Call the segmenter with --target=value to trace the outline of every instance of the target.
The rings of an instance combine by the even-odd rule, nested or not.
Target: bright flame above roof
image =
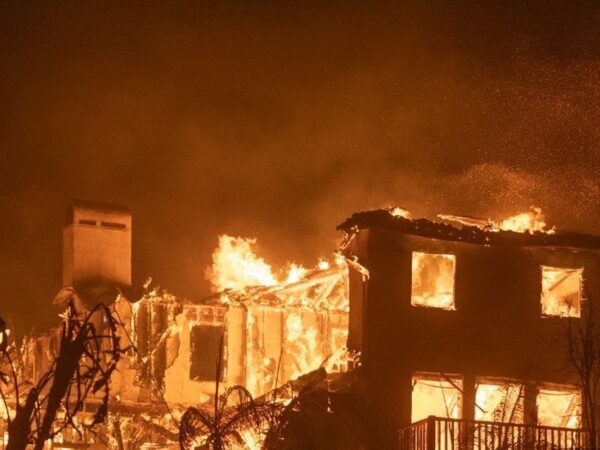
[[[219,237],[219,243],[212,256],[212,265],[206,273],[214,292],[219,292],[228,289],[237,290],[245,287],[258,285],[269,286],[275,285],[277,282],[272,272],[271,266],[261,258],[255,255],[254,248],[257,240],[223,235]]]
[[[390,215],[394,216],[395,217],[399,217],[407,219],[411,218],[410,217],[410,212],[407,210],[401,207],[397,206],[393,207],[390,207],[387,209]]]
[[[532,207],[530,211],[512,216],[494,225],[500,230],[511,231],[524,233],[525,232],[533,233],[536,232],[544,232],[549,234],[553,234],[554,230],[553,228],[546,230],[546,223],[541,208],[537,207]]]
[[[309,270],[298,264],[294,263],[288,264],[287,269],[282,272],[274,272],[271,266],[262,258],[255,254],[256,239],[220,235],[218,247],[214,251],[212,257],[212,265],[206,270],[206,277],[210,282],[213,292],[221,292],[227,290],[238,290],[254,286],[273,286],[281,284],[291,284],[300,282],[316,271],[330,270],[332,263],[336,265],[343,263],[337,260],[331,262],[322,258],[315,269]]]
[[[437,215],[440,219],[463,224],[469,226],[475,226],[484,230],[493,232],[504,231],[510,231],[522,233],[528,233],[532,234],[538,232],[549,234],[555,234],[555,227],[547,229],[547,225],[541,208],[537,207],[532,207],[530,211],[522,213],[509,217],[498,222],[493,221],[490,219],[481,219],[463,216],[443,214]]]

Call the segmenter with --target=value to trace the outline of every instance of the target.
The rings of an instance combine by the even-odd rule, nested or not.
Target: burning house
[[[265,393],[288,381],[325,364],[331,373],[345,372],[347,363],[344,355],[348,326],[348,270],[346,262],[339,255],[330,262],[324,260],[312,271],[293,264],[284,278],[278,279],[267,264],[252,253],[251,240],[222,236],[211,267],[210,279],[216,294],[197,301],[179,298],[160,289],[148,289],[137,299],[131,288],[131,214],[127,208],[74,200],[69,206],[63,236],[64,287],[53,302],[63,306],[68,299],[74,298],[78,308],[89,308],[100,301],[111,305],[122,325],[119,331],[123,342],[131,342],[134,349],[113,376],[111,395],[119,399],[119,406],[142,406],[164,400],[170,405],[188,406],[211,402],[217,377],[224,387],[242,384],[256,397]],[[58,332],[52,329],[48,334],[31,341],[31,350],[27,352],[33,378],[43,373],[56,353]]]
[[[600,298],[600,237],[545,230],[544,224],[534,223],[534,213],[501,225],[448,216],[443,218],[463,222],[463,227],[421,219],[415,220],[383,210],[356,214],[341,225],[340,229],[353,236],[345,251],[369,270],[368,280],[360,273],[350,269],[350,311],[348,347],[360,351],[366,397],[377,430],[390,448],[397,448],[399,429],[402,447],[408,449],[445,448],[520,448],[527,443],[556,448],[585,446],[573,429],[582,428],[582,393],[574,371],[566,369],[568,339],[567,330],[600,313],[592,307],[592,298]],[[505,428],[489,428],[489,422],[511,424]]]

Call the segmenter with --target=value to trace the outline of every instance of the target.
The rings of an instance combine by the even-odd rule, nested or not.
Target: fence
[[[399,431],[399,450],[550,450],[567,449],[571,450],[589,448],[587,434],[584,430],[531,425],[478,421],[435,417],[431,416]]]

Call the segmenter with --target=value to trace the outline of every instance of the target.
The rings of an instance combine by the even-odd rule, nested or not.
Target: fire
[[[542,266],[542,290],[541,303],[543,316],[576,317],[581,317],[581,305],[583,277],[583,268],[562,268]]]
[[[437,254],[432,254],[417,252],[413,252],[412,257],[412,285],[411,304],[415,306],[432,307],[453,310],[455,309],[454,298],[454,280],[456,261],[455,255]]]
[[[236,290],[255,285],[270,286],[277,284],[270,265],[261,258],[255,255],[254,250],[256,239],[227,236],[222,234],[219,238],[219,244],[212,256],[212,266],[206,274],[215,293],[229,289]]]
[[[238,446],[239,450],[261,450],[263,442],[263,438],[257,431],[250,428],[246,428],[239,432],[241,438],[243,442],[243,446],[239,447]]]
[[[457,419],[461,417],[462,391],[462,381],[458,378],[449,378],[443,375],[425,374],[420,374],[413,377],[412,396],[412,421],[415,422],[433,415],[439,417],[445,417]]]
[[[524,393],[522,384],[512,383],[508,381],[502,384],[490,383],[478,384],[476,388],[476,407],[475,416],[476,420],[492,421],[507,423],[523,423],[524,419],[523,413],[524,409]]]
[[[529,233],[542,232],[550,234],[554,234],[554,228],[546,230],[546,223],[541,208],[537,207],[532,207],[530,211],[515,215],[503,220],[495,225],[497,229],[505,231],[513,231],[523,233]]]
[[[393,207],[388,208],[388,210],[389,214],[395,217],[398,217],[408,219],[410,218],[410,212],[407,210],[401,207],[397,206]]]
[[[290,266],[287,277],[286,282],[287,283],[294,283],[299,281],[303,279],[307,273],[307,269],[301,266],[294,263],[293,262]]]
[[[286,320],[286,355],[291,362],[291,371],[290,378],[294,379],[317,368],[322,363],[325,358],[321,351],[321,346],[318,338],[319,334],[316,326],[306,326],[312,316],[309,312],[307,319],[299,312],[294,312],[289,314]],[[311,318],[313,318],[316,325],[316,316]]]
[[[220,297],[223,303],[245,305],[245,385],[254,396],[261,395],[290,380],[312,371],[326,363],[334,372],[346,371],[349,356],[345,349],[348,332],[348,265],[346,259],[340,255],[328,259],[320,259],[316,267],[311,270],[293,262],[283,271],[277,271],[254,252],[256,240],[224,235],[219,237],[219,245],[213,254],[212,265],[206,272],[213,290],[221,292]],[[235,292],[223,292],[230,289]]]
[[[581,411],[581,394],[579,390],[566,388],[560,389],[540,389],[537,399],[538,415],[538,420],[541,425],[568,428],[579,428],[581,425],[580,419]]]
[[[271,265],[255,254],[256,239],[221,235],[219,239],[219,243],[212,256],[212,266],[206,271],[206,277],[210,282],[213,292],[221,292],[227,290],[239,290],[252,286],[274,286],[280,284],[296,283],[304,279],[309,271],[299,264],[291,263],[285,275],[281,277],[275,275]],[[318,267],[321,271],[329,267],[329,262],[321,260]]]
[[[539,233],[554,234],[556,231],[554,227],[548,228],[541,208],[537,207],[531,207],[530,211],[517,214],[497,222],[490,219],[485,219],[449,214],[438,214],[438,217],[443,220],[459,223],[463,225],[477,227],[485,231],[499,232],[500,231],[511,231],[521,233]]]
[[[318,269],[321,270],[328,270],[330,267],[330,263],[326,260],[323,259],[319,261],[318,265]]]

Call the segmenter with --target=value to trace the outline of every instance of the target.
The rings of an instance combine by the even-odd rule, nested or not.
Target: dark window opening
[[[101,222],[101,226],[103,227],[119,229],[125,229],[126,227],[126,225],[118,223],[110,222]]]
[[[211,325],[197,325],[192,328],[190,332],[191,352],[190,379],[196,381],[216,381],[217,366],[220,365],[220,381],[224,381],[224,367],[225,365],[223,353],[220,348],[223,344],[224,334],[224,327]]]
[[[79,222],[79,224],[83,225],[87,225],[96,226],[97,224],[97,222],[93,220],[80,219]]]

